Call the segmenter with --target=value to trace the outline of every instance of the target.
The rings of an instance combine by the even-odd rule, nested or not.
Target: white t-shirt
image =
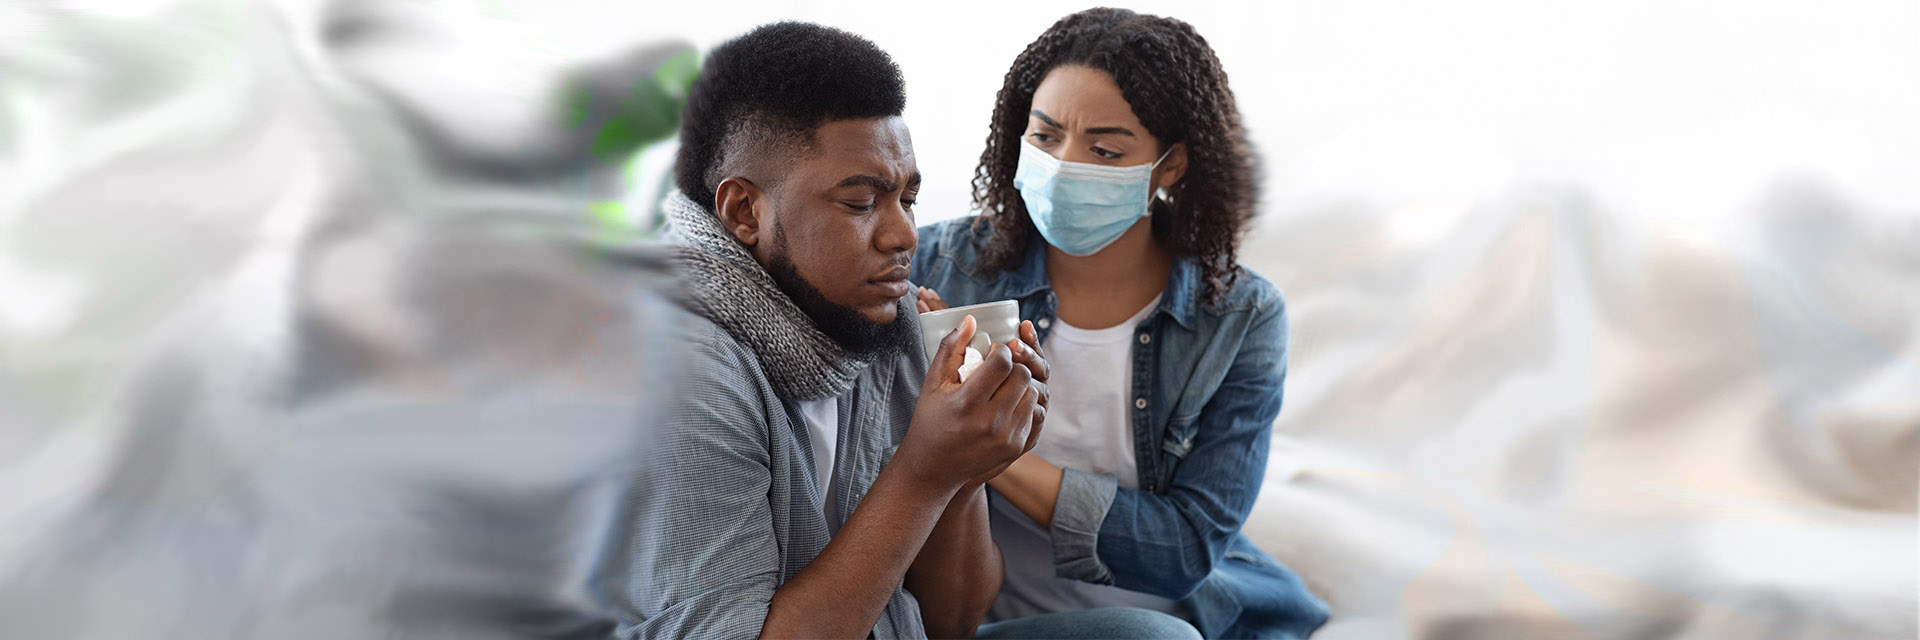
[[[1043,432],[1033,451],[1056,466],[1115,477],[1121,488],[1139,488],[1131,414],[1132,349],[1138,342],[1136,327],[1160,303],[1158,296],[1129,319],[1109,329],[1087,330],[1057,320],[1044,348],[1051,367],[1049,410]],[[993,537],[1003,552],[1006,570],[1004,586],[989,615],[989,620],[1002,620],[1044,613],[1110,606],[1133,606],[1181,615],[1178,602],[1149,594],[1055,577],[1051,535],[996,493],[991,500]]]
[[[834,465],[838,426],[838,397],[800,402],[799,407],[809,435],[816,469],[816,487],[824,505],[827,499]]]

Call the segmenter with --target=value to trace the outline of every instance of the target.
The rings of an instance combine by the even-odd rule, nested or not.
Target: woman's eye
[[[1119,159],[1123,154],[1113,152],[1097,147],[1091,147],[1093,152],[1100,157],[1108,159]]]
[[[1028,135],[1028,137],[1038,143],[1043,143],[1051,141],[1052,137],[1044,133],[1036,132]]]

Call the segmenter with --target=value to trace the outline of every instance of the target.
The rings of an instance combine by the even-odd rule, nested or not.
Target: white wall
[[[1317,199],[1359,196],[1382,206],[1469,195],[1527,179],[1581,184],[1650,216],[1702,221],[1730,213],[1755,196],[1755,185],[1782,172],[1810,172],[1882,209],[1920,202],[1920,171],[1912,163],[1920,136],[1910,114],[1919,112],[1920,8],[1895,0],[1836,2],[1540,2],[1487,0],[1447,3],[1368,0],[1356,2],[1125,2],[1113,4],[1189,21],[1210,41],[1231,76],[1248,129],[1269,163],[1267,213],[1278,217]],[[987,1],[931,4],[888,2],[769,2],[664,4],[614,13],[604,3],[518,2],[531,24],[551,26],[557,48],[602,52],[635,35],[683,37],[704,50],[759,23],[787,18],[817,21],[867,35],[894,56],[908,76],[910,122],[926,181],[920,214],[930,220],[958,215],[967,207],[967,181],[978,155],[995,91],[1014,56],[1053,21],[1088,3]]]

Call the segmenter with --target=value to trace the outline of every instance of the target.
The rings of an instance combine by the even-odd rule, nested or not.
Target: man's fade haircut
[[[780,22],[764,25],[719,46],[707,56],[699,77],[691,87],[683,114],[675,176],[678,189],[705,208],[712,210],[718,184],[729,176],[752,172],[751,166],[767,166],[768,155],[789,154],[810,148],[819,125],[835,120],[900,116],[906,103],[902,71],[887,54],[865,38],[837,29],[804,22]]]

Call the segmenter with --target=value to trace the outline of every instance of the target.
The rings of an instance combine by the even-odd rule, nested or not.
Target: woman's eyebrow
[[[1138,137],[1136,133],[1124,127],[1112,126],[1105,127],[1093,127],[1085,129],[1085,133],[1089,135],[1124,135],[1130,137]],[[1029,112],[1031,116],[1054,128],[1062,129],[1066,128],[1039,109],[1034,109]]]

